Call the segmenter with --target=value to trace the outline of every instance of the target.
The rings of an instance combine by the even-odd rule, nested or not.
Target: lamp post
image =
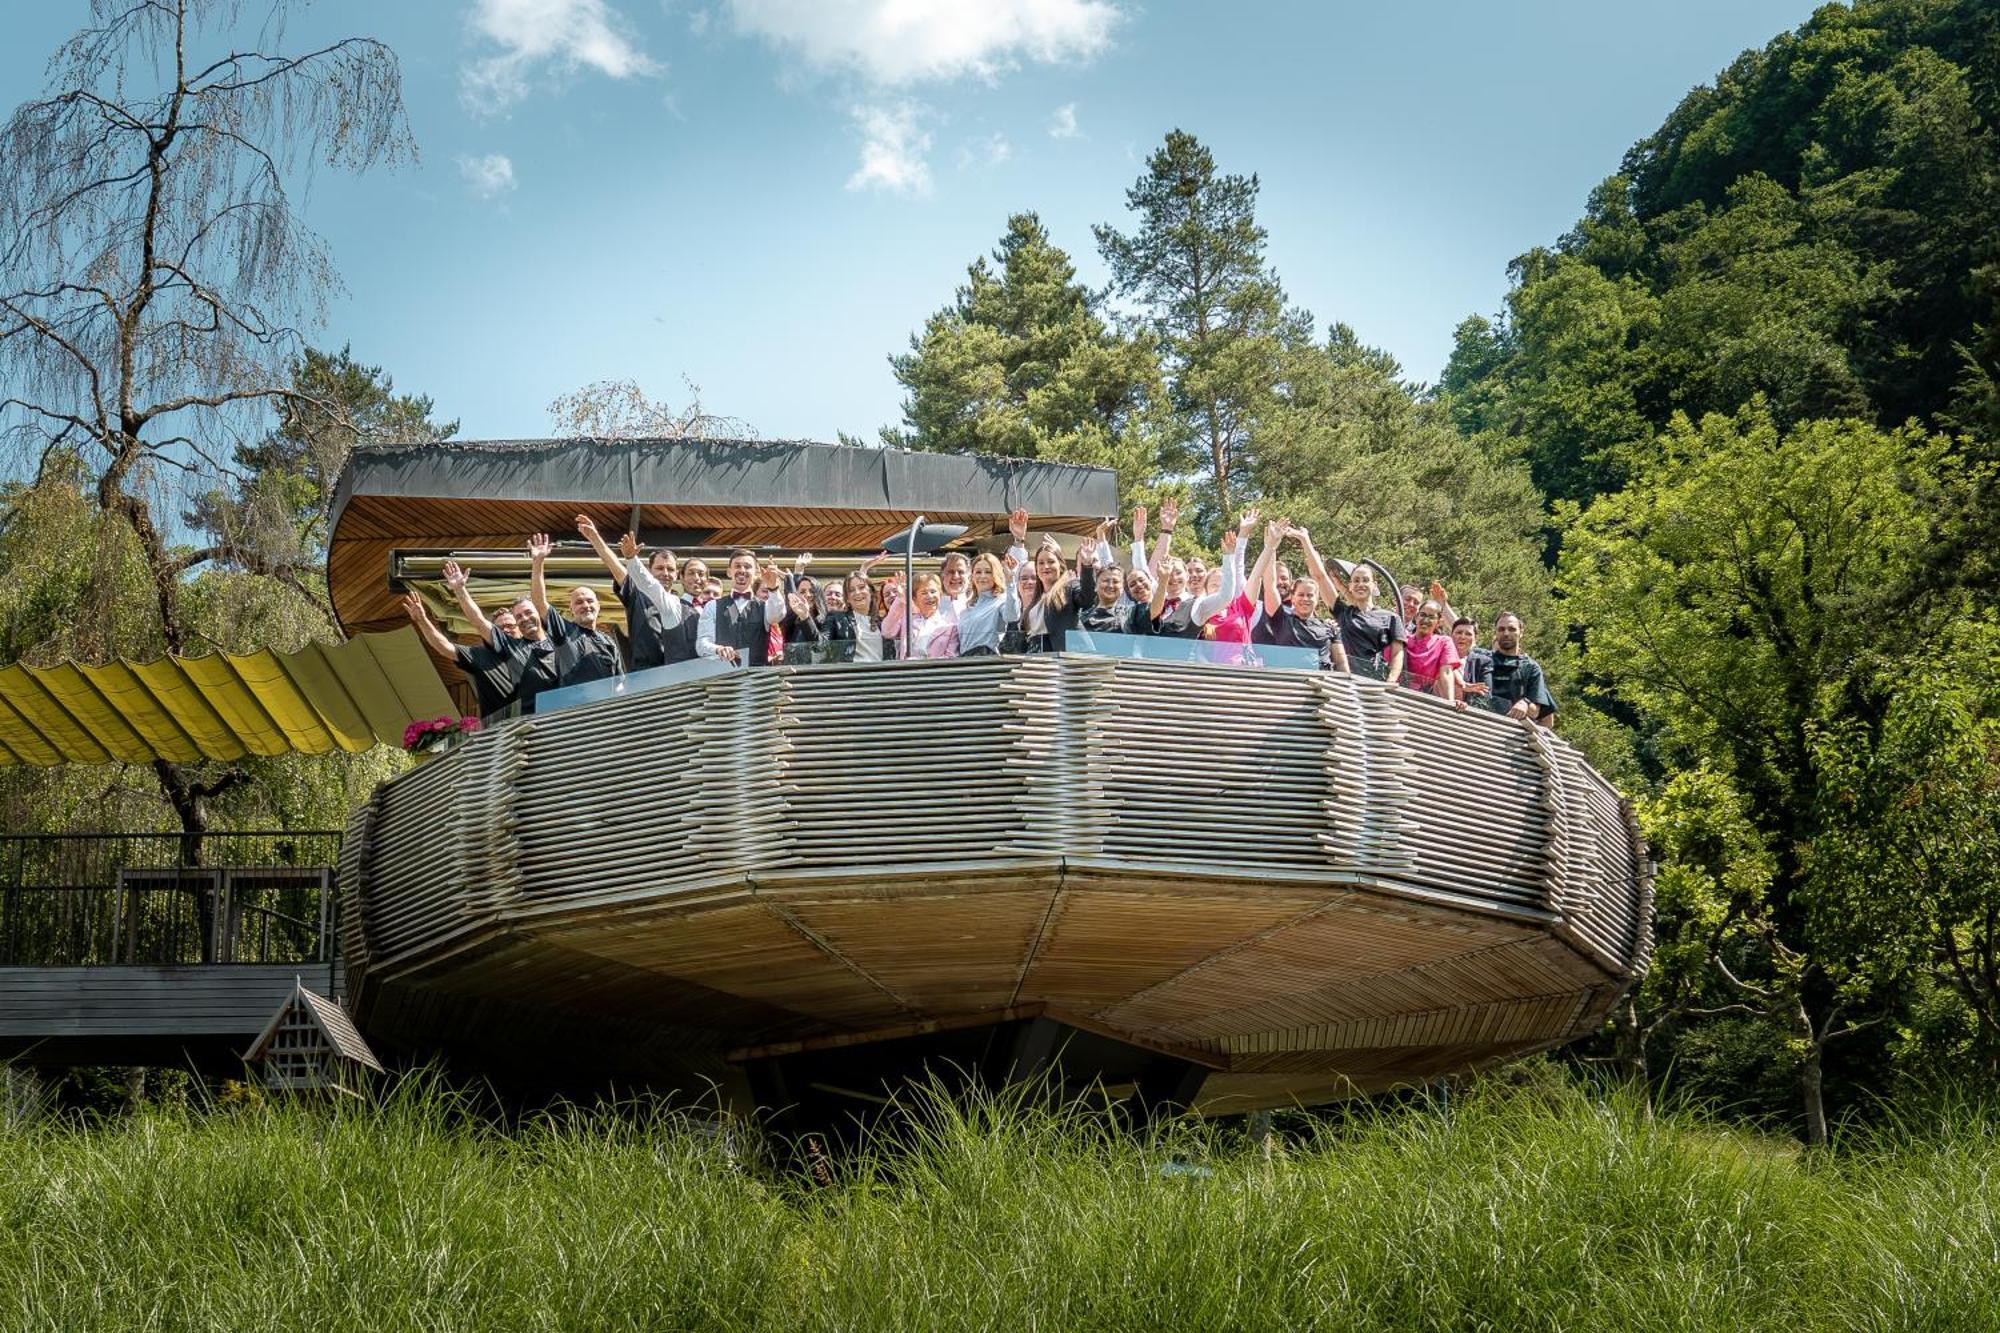
[[[929,554],[964,535],[965,525],[928,523],[925,516],[918,515],[907,530],[888,539],[882,548],[891,554],[902,553],[905,559],[904,615],[899,656],[905,660],[909,658],[914,607],[914,555],[920,552]]]

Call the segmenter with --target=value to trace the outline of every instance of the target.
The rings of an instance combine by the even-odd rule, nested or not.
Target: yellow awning
[[[456,708],[414,628],[362,635],[336,646],[309,645],[295,653],[260,652],[87,665],[64,663],[48,667],[0,667],[0,764],[53,765],[71,763],[232,760],[258,754],[361,752],[378,743],[400,745],[404,729],[411,721],[456,715]]]

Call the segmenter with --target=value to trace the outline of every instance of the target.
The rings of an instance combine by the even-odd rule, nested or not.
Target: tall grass
[[[903,1139],[843,1161],[831,1188],[746,1166],[716,1136],[673,1114],[552,1116],[502,1132],[420,1085],[375,1105],[152,1113],[92,1130],[45,1124],[0,1131],[0,1329],[757,1329],[1991,1328],[2000,1325],[2000,1138],[1991,1119],[1962,1107],[1855,1136],[1831,1153],[1807,1155],[1784,1143],[1569,1090],[1492,1090],[1455,1103],[1355,1118],[1270,1154],[1225,1132],[1184,1125],[1155,1140],[1131,1138],[1084,1113],[935,1100]]]

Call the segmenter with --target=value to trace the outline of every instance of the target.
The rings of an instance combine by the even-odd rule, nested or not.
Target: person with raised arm
[[[532,597],[524,595],[489,620],[479,608],[469,589],[469,571],[450,559],[445,561],[441,570],[446,587],[453,592],[462,612],[488,646],[507,655],[514,699],[522,713],[533,713],[536,697],[542,690],[555,688],[558,683],[554,642],[547,636]]]
[[[909,655],[911,659],[957,656],[956,620],[946,606],[940,574],[924,570],[914,577],[909,599],[903,598],[901,585],[893,580],[889,593],[889,609],[882,622],[882,633],[892,642],[902,645],[905,615],[909,615]]]
[[[618,552],[614,552],[591,517],[579,514],[576,521],[579,534],[585,538],[612,577],[614,592],[624,609],[631,670],[638,671],[693,657],[692,637],[679,633],[684,620],[690,618],[689,609],[679,597],[668,591],[676,576],[674,556],[664,549],[654,550],[646,565],[641,566],[636,536],[628,532],[622,535]]]
[[[1376,586],[1371,568],[1357,564],[1345,581],[1333,572],[1315,548],[1309,535],[1300,529],[1300,539],[1307,566],[1323,597],[1331,603],[1349,668],[1395,683],[1402,673],[1407,630],[1399,614],[1375,606]]]
[[[531,561],[530,596],[555,648],[555,662],[559,685],[569,686],[623,675],[625,668],[616,640],[598,625],[600,607],[596,591],[580,583],[570,590],[567,614],[549,607],[545,577],[545,563],[554,546],[549,534],[537,533],[532,536],[527,547]]]
[[[484,634],[485,641],[472,645],[458,643],[447,636],[430,618],[420,593],[410,590],[403,597],[404,610],[431,652],[452,662],[471,680],[481,718],[496,716],[515,702],[520,681],[516,656],[495,636],[508,634],[500,625],[514,623],[511,611],[498,611]]]
[[[1095,584],[1096,600],[1079,614],[1076,628],[1093,633],[1150,634],[1151,622],[1149,605],[1138,603],[1125,595],[1125,571],[1115,563],[1097,569]]]
[[[1074,577],[1065,572],[1061,551],[1053,538],[1045,535],[1035,553],[1034,565],[1041,592],[1036,604],[1023,608],[1023,623],[1032,651],[1062,651],[1069,631],[1076,628],[1080,614],[1097,600],[1097,547],[1110,532],[1114,520],[1104,520],[1079,546]]]
[[[783,576],[782,595],[783,611],[774,621],[780,632],[781,651],[795,644],[817,644],[825,641],[826,635],[820,607],[817,598],[817,585],[808,571],[814,559],[810,553],[801,552],[794,559],[791,571]]]
[[[1222,539],[1223,565],[1213,591],[1195,600],[1190,620],[1200,627],[1200,637],[1213,641],[1247,645],[1250,640],[1250,622],[1254,606],[1251,593],[1260,589],[1274,555],[1272,544],[1274,533],[1267,529],[1266,543],[1252,575],[1245,576],[1243,564],[1248,535],[1256,528],[1260,515],[1254,507],[1244,509],[1235,528],[1224,531]]]
[[[759,591],[759,565],[755,553],[741,546],[732,551],[728,562],[729,585],[722,594],[701,607],[696,638],[698,655],[740,665],[766,665],[769,659],[768,625],[783,615],[783,594],[779,593],[774,607],[771,594],[777,591],[776,583],[766,574],[765,587]]]
[[[1161,503],[1162,524],[1151,562],[1152,583],[1148,606],[1151,633],[1170,637],[1194,637],[1200,628],[1190,620],[1195,590],[1190,588],[1186,563],[1170,554],[1171,538],[1178,520],[1179,507],[1177,498],[1169,497]]]
[[[1304,649],[1316,654],[1320,669],[1347,671],[1347,658],[1335,622],[1317,614],[1320,604],[1320,590],[1317,580],[1309,574],[1293,579],[1288,592],[1282,592],[1275,577],[1265,586],[1262,607],[1264,615],[1253,627],[1253,642]],[[1286,522],[1281,528],[1280,537],[1305,545],[1309,540],[1303,528]]]
[[[888,556],[885,551],[864,561],[855,572],[847,576],[842,585],[842,606],[827,613],[823,623],[828,637],[833,642],[847,641],[854,643],[853,656],[854,661],[878,662],[886,659],[884,638],[879,619],[880,600],[868,577],[873,568]]]

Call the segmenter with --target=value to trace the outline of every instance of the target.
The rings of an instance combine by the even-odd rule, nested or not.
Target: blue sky
[[[1016,0],[347,0],[310,9],[292,24],[293,49],[329,35],[373,35],[398,52],[420,165],[354,178],[322,174],[300,205],[331,247],[346,284],[319,339],[389,369],[402,389],[429,393],[469,438],[547,435],[549,401],[596,379],[629,378],[678,405],[695,382],[708,410],[747,419],[767,438],[866,436],[899,419],[900,396],[886,363],[999,236],[1009,212],[1035,209],[1090,283],[1103,282],[1090,225],[1130,225],[1123,196],[1169,128],[1195,132],[1227,171],[1259,174],[1271,256],[1292,301],[1392,352],[1416,378],[1435,378],[1462,317],[1499,308],[1508,259],[1565,231],[1593,185],[1697,83],[1811,14],[1806,0],[1405,0],[1406,4]],[[9,108],[40,90],[43,60],[89,13],[82,0],[12,0],[0,59],[0,102]]]

